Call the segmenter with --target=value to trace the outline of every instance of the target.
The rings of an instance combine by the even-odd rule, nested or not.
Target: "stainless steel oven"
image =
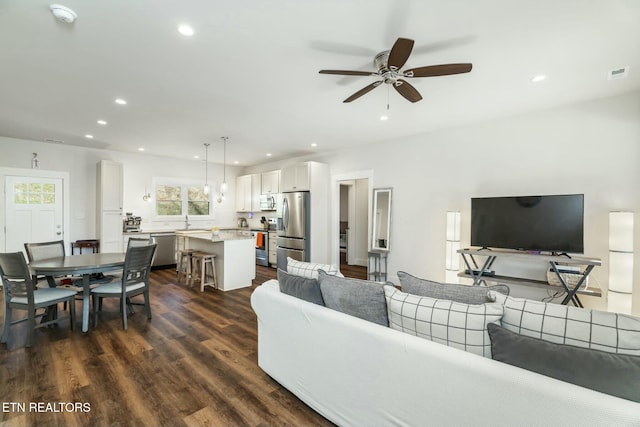
[[[269,266],[269,235],[268,230],[261,231],[259,230],[255,230],[251,232],[255,239],[256,255],[256,265]]]

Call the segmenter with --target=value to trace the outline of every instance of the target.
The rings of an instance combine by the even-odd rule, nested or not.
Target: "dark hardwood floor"
[[[67,322],[58,327],[37,330],[32,349],[24,348],[26,324],[12,326],[8,343],[0,346],[0,399],[3,403],[0,419],[0,426],[321,426],[332,425],[264,373],[257,365],[257,320],[250,306],[249,299],[254,287],[277,275],[274,269],[258,266],[253,287],[229,292],[207,289],[204,293],[177,283],[175,271],[170,269],[152,271],[151,275],[152,291],[151,301],[153,318],[148,322],[140,306],[129,318],[129,329],[123,332],[116,299],[105,300],[98,327],[84,334],[80,330],[70,331]],[[85,404],[72,412],[67,402]],[[81,301],[75,307],[81,313]]]
[[[366,280],[367,278],[367,267],[364,266],[352,265],[347,264],[346,257],[346,253],[342,252],[340,254],[340,270],[342,274],[346,277],[361,279]]]

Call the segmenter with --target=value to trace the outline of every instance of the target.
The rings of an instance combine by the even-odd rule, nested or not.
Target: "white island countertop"
[[[255,238],[249,230],[220,230],[218,235],[213,235],[213,231],[198,230],[184,230],[176,231],[177,249],[191,249],[215,255],[214,261],[216,272],[217,289],[227,291],[251,286],[255,275]]]
[[[211,241],[214,242],[222,242],[230,240],[235,240],[254,239],[250,231],[246,230],[220,230],[216,236],[212,231],[196,230],[182,230],[180,231],[176,231],[176,236],[180,236]]]

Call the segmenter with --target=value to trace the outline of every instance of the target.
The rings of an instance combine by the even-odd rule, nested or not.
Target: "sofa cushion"
[[[388,309],[389,326],[394,329],[486,357],[491,357],[491,344],[487,329],[487,324],[500,322],[503,312],[502,304],[489,304],[471,305],[448,300],[441,300],[404,293],[391,286],[384,286],[384,290]]]
[[[616,353],[640,355],[640,318],[626,315],[542,302],[510,297],[496,293],[496,300],[504,305],[504,315],[501,322],[502,327],[519,334],[561,344],[566,344]]]
[[[640,403],[640,356],[613,353],[568,345],[552,343],[547,341],[518,334],[494,324],[489,324],[488,329],[491,340],[492,358],[499,361],[584,387]]]
[[[385,297],[382,284],[375,282],[363,280],[339,277],[329,274],[323,270],[319,270],[319,282],[322,295],[326,307],[375,323],[388,327],[387,309]]]
[[[278,271],[278,280],[281,292],[301,299],[313,303],[324,306],[324,301],[321,293],[319,284],[317,280],[309,278],[292,275],[280,269]]]
[[[330,275],[335,275],[339,277],[343,277],[337,266],[325,264],[313,263],[298,261],[287,256],[287,272],[292,275],[309,278],[318,279],[318,270],[322,269]]]
[[[467,304],[482,304],[488,302],[494,302],[495,298],[490,297],[489,290],[493,290],[508,296],[510,290],[507,285],[501,284],[487,287],[483,286],[473,286],[454,284],[441,283],[419,278],[405,272],[399,270],[398,275],[403,292],[415,295],[428,297],[438,299],[446,299]]]

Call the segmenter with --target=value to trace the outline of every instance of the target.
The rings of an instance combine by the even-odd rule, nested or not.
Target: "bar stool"
[[[205,286],[210,286],[216,289],[217,287],[217,281],[215,263],[215,259],[216,255],[202,252],[194,252],[192,255],[192,260],[194,264],[193,269],[193,277],[196,277],[196,271],[200,279],[200,291],[204,292]],[[207,266],[211,266],[208,270]]]
[[[184,274],[187,282],[190,282],[192,279],[192,266],[193,260],[192,256],[195,251],[191,249],[178,250],[177,265],[177,279],[178,283],[180,282],[181,274]]]

